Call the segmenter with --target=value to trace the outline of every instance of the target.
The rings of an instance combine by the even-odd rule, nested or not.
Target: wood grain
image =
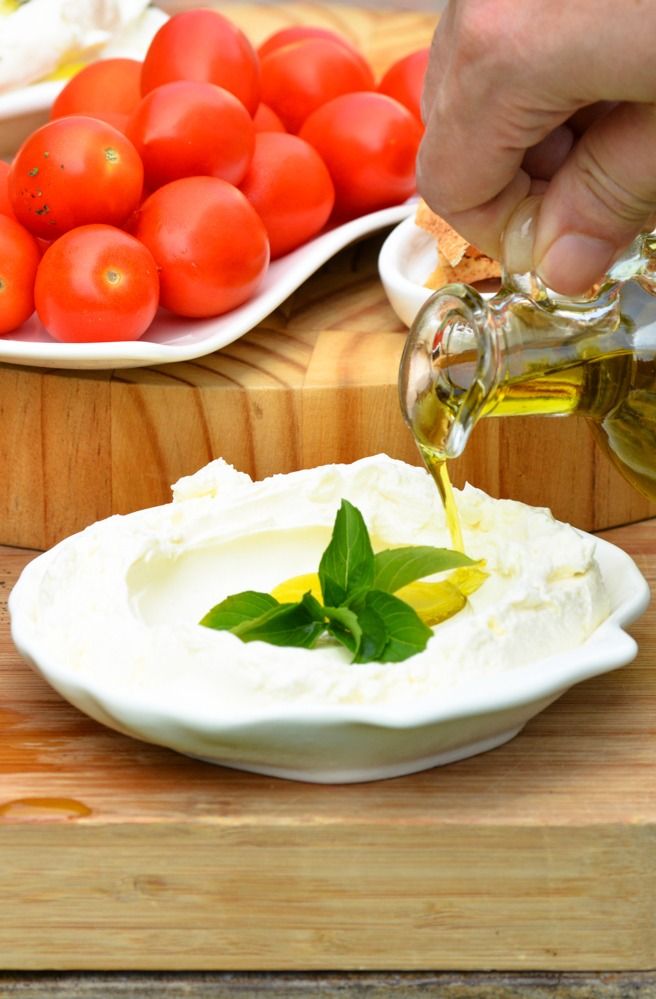
[[[168,502],[171,484],[219,455],[255,477],[385,452],[415,464],[421,460],[401,416],[395,382],[406,332],[389,307],[376,273],[381,235],[350,247],[322,269],[256,329],[225,349],[198,360],[152,368],[80,373],[0,365],[0,543],[43,549],[101,517]],[[588,530],[639,520],[656,512],[656,506],[635,493],[598,449],[584,420],[531,417],[483,421],[477,428],[464,456],[452,465],[455,484],[469,480],[492,494],[552,508],[556,516]]]
[[[342,252],[250,334],[219,352],[191,362],[136,370],[81,373],[0,365],[0,543],[45,548],[99,518],[168,501],[170,484],[219,455],[256,477],[381,452],[418,463],[418,454],[400,414],[395,384],[406,331],[389,307],[376,272],[380,235]],[[456,484],[469,480],[492,494],[552,507],[555,515],[588,530],[630,522],[656,514],[656,508],[632,490],[598,450],[581,420],[516,419],[484,422],[453,471]],[[226,3],[219,6],[257,44],[278,28],[303,21],[335,29],[353,41],[366,55],[379,75],[399,56],[428,44],[437,21],[436,13],[368,9],[309,3]],[[186,5],[179,0],[162,4],[173,12]]]
[[[651,609],[631,629],[641,648],[631,666],[577,686],[529,724],[515,740],[491,753],[409,777],[358,786],[303,785],[214,767],[117,735],[88,719],[64,702],[19,659],[9,640],[4,599],[0,604],[0,884],[0,968],[175,969],[485,969],[636,970],[653,968],[656,949],[656,609]],[[603,535],[632,554],[652,584],[656,575],[656,521],[611,531]],[[6,593],[32,553],[0,548],[0,591]]]

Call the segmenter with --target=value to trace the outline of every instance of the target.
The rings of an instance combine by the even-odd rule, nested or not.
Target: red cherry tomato
[[[297,136],[277,133],[262,133],[257,136],[253,161],[240,187],[264,223],[269,237],[272,260],[294,249],[315,235],[325,224],[331,213],[334,202],[334,188],[326,166],[314,148]]]
[[[145,57],[142,73],[141,86],[143,95],[162,84],[178,80],[193,80],[213,83],[228,90],[241,100],[251,114],[255,113],[259,100],[259,64],[255,51],[243,32],[217,11],[199,8],[174,15],[161,27],[153,39]]]
[[[8,178],[10,169],[10,165],[4,161],[0,159],[0,215],[8,215],[13,218],[14,214],[11,205],[9,194]]]
[[[236,185],[242,180],[253,154],[255,135],[253,120],[241,102],[230,92],[213,84],[194,81],[176,81],[159,87],[146,94],[128,124],[128,134],[143,160],[146,184],[152,189],[185,176],[209,175],[219,177]]]
[[[86,115],[106,121],[122,130],[127,118],[137,106],[141,98],[140,85],[142,62],[129,58],[107,58],[90,63],[69,80],[55,100],[50,113],[50,119],[77,114]]]
[[[67,116],[53,121],[36,130],[24,142],[10,167],[9,188],[12,207],[17,219],[35,235],[50,240],[77,226],[92,223],[119,225],[127,219],[139,203],[143,184],[143,166],[135,147],[124,135],[107,123],[85,116]]]
[[[13,218],[0,213],[0,334],[4,334],[16,329],[31,316],[34,310],[34,281],[41,256],[39,248],[33,236]]]
[[[191,177],[174,181],[155,191],[142,205],[137,215],[135,234],[151,251],[160,270],[162,304],[177,314],[190,317],[207,317],[222,314],[245,302],[254,293],[266,270],[269,258],[269,245],[264,225],[242,192],[222,179],[210,177]]]
[[[353,93],[336,98],[318,109],[307,119],[299,134],[314,147],[325,161],[334,183],[336,192],[335,217],[344,218],[360,215],[402,202],[415,192],[415,161],[423,130],[412,114],[395,100],[379,93]]]
[[[425,48],[411,53],[400,59],[390,66],[381,79],[378,86],[378,91],[397,100],[413,113],[422,124],[421,109],[421,98],[429,55],[430,49]]]
[[[338,43],[320,38],[308,38],[275,50],[261,60],[261,72],[262,100],[273,109],[289,132],[297,132],[309,114],[336,96],[350,92],[374,89],[374,78],[370,67],[359,54]]]
[[[356,51],[355,46],[335,31],[317,26],[301,25],[294,25],[279,30],[270,36],[258,47],[257,52],[260,59],[279,48],[292,43],[309,38],[322,38],[341,44],[350,49]]]
[[[105,225],[88,225],[69,231],[47,249],[38,268],[35,286],[35,303],[40,320],[53,338],[65,342],[135,341],[149,328],[158,306],[159,283],[156,264],[149,250],[136,239],[121,230]]]
[[[253,122],[256,132],[286,132],[284,125],[276,113],[265,104],[260,103],[253,118]]]

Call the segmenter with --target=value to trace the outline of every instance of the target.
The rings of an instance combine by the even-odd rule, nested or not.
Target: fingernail
[[[522,201],[509,218],[502,237],[502,258],[505,270],[509,274],[524,274],[533,270],[533,249],[536,223],[542,200],[541,196],[530,196]]]
[[[606,273],[617,250],[613,244],[605,240],[578,233],[569,233],[555,240],[537,264],[537,273],[546,286],[564,295],[580,295],[586,291]]]

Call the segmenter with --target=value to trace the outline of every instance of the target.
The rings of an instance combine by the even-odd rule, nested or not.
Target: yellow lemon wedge
[[[21,4],[20,4],[19,0],[0,0],[0,16],[6,16],[11,14],[15,12]]]
[[[318,574],[316,573],[308,573],[293,577],[279,584],[271,591],[271,595],[281,603],[294,603],[300,601],[306,592],[310,592],[319,601],[323,600]]]

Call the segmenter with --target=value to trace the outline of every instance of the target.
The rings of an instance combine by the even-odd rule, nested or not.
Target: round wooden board
[[[101,372],[73,372],[0,365],[0,543],[42,548],[102,517],[169,501],[169,484],[219,456],[257,478],[329,462],[347,462],[378,451],[419,464],[420,458],[399,410],[396,376],[406,331],[388,305],[376,271],[380,234],[344,250],[258,327],[237,342],[205,358],[160,367]],[[595,446],[583,420],[533,417],[482,421],[462,459],[452,465],[456,484],[468,480],[493,494],[551,507],[557,516],[588,530],[641,519],[655,510],[634,493]]]
[[[345,462],[380,451],[419,464],[419,456],[400,414],[395,383],[406,330],[389,307],[376,272],[380,234],[343,251],[252,332],[220,352],[189,362],[121,371],[73,372],[0,364],[0,543],[41,549],[102,517],[169,501],[169,484],[220,455],[255,478],[330,462]],[[552,507],[556,515],[589,530],[637,520],[656,513],[656,506],[637,496],[599,452],[582,420],[517,419],[484,421],[452,473],[456,484],[467,479],[492,494]],[[401,55],[428,44],[436,22],[436,14],[357,9],[345,6],[221,4],[219,8],[239,24],[256,44],[279,27],[301,22],[330,26],[354,40],[379,73]]]

